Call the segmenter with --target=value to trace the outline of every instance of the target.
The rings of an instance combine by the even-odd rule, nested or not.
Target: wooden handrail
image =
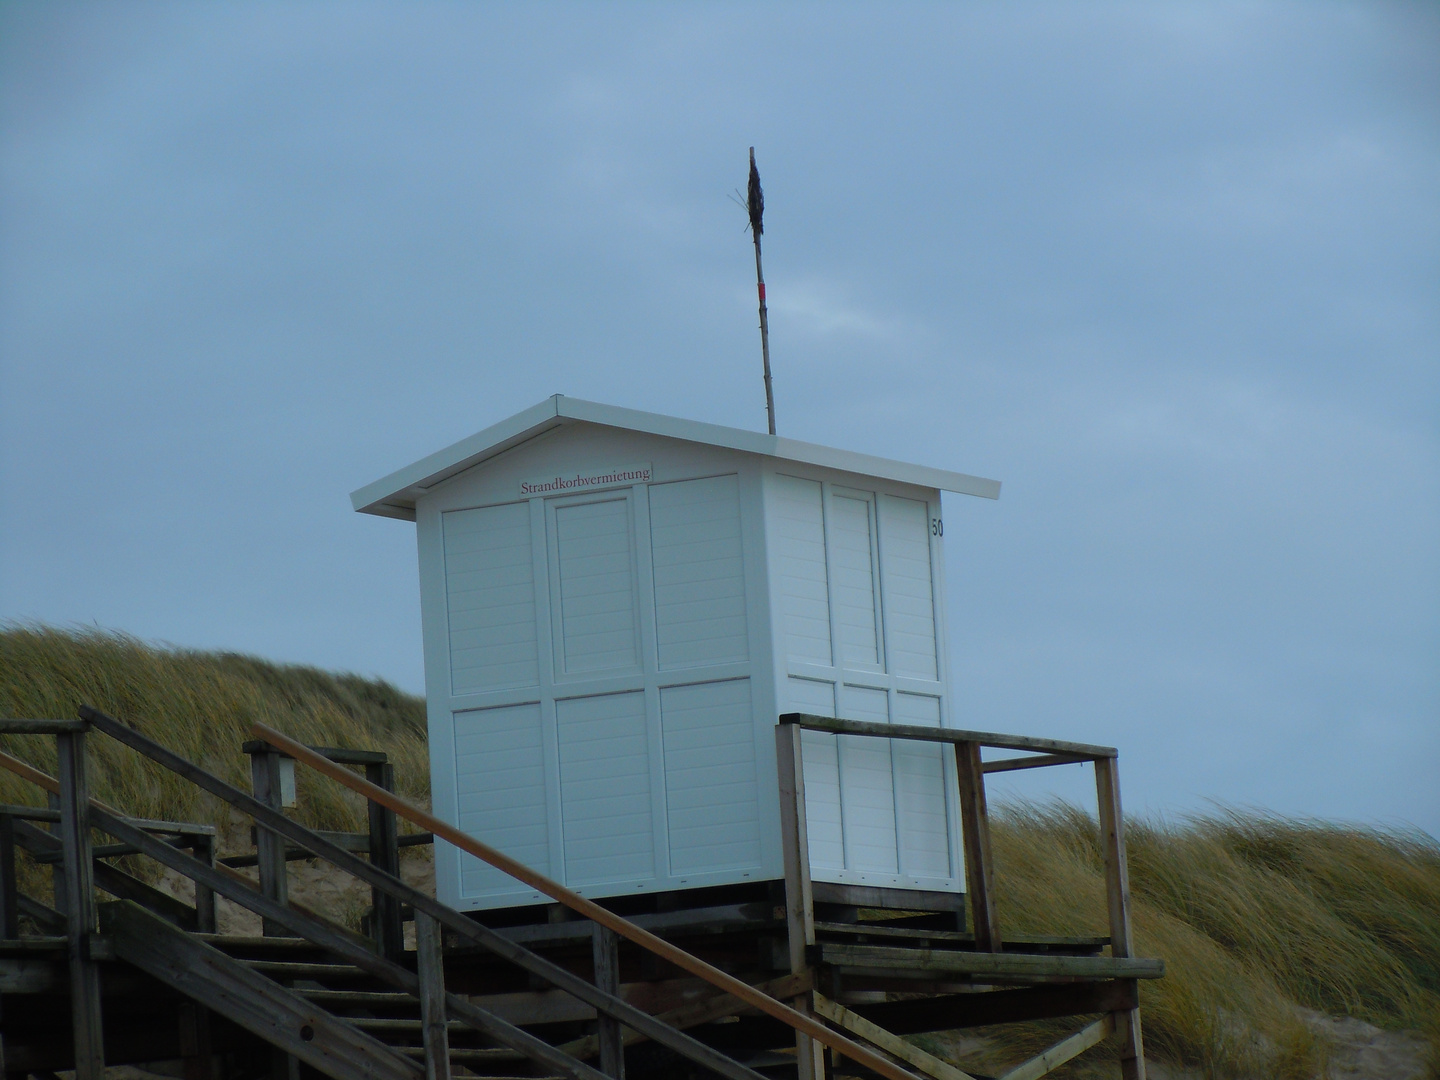
[[[743,981],[723,971],[474,838],[397,795],[363,779],[268,725],[257,722],[251,724],[251,733],[321,773],[376,802],[458,848],[491,865],[585,917],[779,1021],[890,1080],[916,1080],[914,1074],[807,1015],[759,991]]]
[[[920,741],[958,743],[974,743],[984,747],[1022,751],[1033,751],[1066,756],[1067,760],[1089,760],[1110,759],[1118,756],[1117,748],[1043,738],[935,727],[846,720],[806,713],[789,713],[778,716],[780,724],[794,724],[809,730]],[[1063,764],[1063,761],[1035,761],[1033,765]]]

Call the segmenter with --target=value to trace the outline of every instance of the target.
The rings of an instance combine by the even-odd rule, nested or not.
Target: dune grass
[[[1325,1059],[1325,1046],[1299,1009],[1356,1017],[1386,1028],[1416,1030],[1440,1047],[1440,846],[1429,836],[1282,818],[1260,812],[1227,810],[1177,822],[1132,820],[1127,828],[1137,952],[1167,960],[1167,978],[1140,984],[1147,1057],[1200,1069],[1211,1078],[1314,1078]],[[73,717],[81,703],[101,708],[248,791],[248,759],[240,752],[251,720],[260,719],[309,743],[385,750],[396,764],[397,787],[410,798],[429,802],[423,701],[377,680],[273,663],[233,654],[157,648],[117,633],[17,626],[0,629],[0,717]],[[993,814],[1000,925],[1007,930],[1067,934],[1107,933],[1101,853],[1094,818],[1069,804],[1014,804]],[[140,816],[228,824],[224,807],[106,738],[95,737],[89,750],[95,795]],[[934,1035],[920,1041],[974,1069],[995,1074],[1078,1026],[1055,1022],[980,1031],[989,1044],[967,1055],[958,1040]],[[300,819],[320,829],[362,829],[360,799],[300,769]],[[4,749],[53,774],[54,739],[11,737],[0,740]],[[42,792],[0,770],[0,802],[41,804]],[[1055,1076],[1108,1075],[1104,1049],[1096,1049]]]
[[[428,804],[428,762],[423,701],[378,680],[268,662],[235,654],[156,648],[119,633],[18,626],[0,629],[0,718],[70,718],[85,703],[116,717],[248,792],[250,760],[240,751],[253,721],[260,720],[308,743],[386,751],[396,768],[397,789]],[[190,784],[108,738],[94,736],[88,751],[93,794],[138,816],[227,825],[227,812]],[[361,830],[365,819],[361,798],[299,769],[300,821],[319,829]],[[0,739],[0,748],[54,775],[54,739],[22,736]],[[7,772],[0,770],[0,802],[44,805],[44,792]]]

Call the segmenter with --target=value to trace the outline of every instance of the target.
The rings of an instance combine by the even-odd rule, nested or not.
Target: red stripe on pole
[[[758,284],[758,289],[759,299],[763,302],[766,298],[766,293],[765,284],[762,282]]]

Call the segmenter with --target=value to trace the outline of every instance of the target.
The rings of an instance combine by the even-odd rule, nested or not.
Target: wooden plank
[[[670,1026],[681,1030],[713,1022],[718,1019],[754,1012],[753,1008],[724,993],[713,993],[701,1000],[658,1013],[656,1019]],[[813,972],[789,975],[754,985],[757,990],[777,998],[791,998],[814,988]],[[561,1045],[560,1049],[578,1058],[593,1058],[600,1050],[597,1036],[587,1036]],[[638,1031],[628,1030],[624,1033],[624,1045],[629,1046],[646,1040],[646,1036]]]
[[[38,994],[63,989],[65,982],[64,968],[56,961],[42,959],[6,957],[0,959],[0,994]]]
[[[64,910],[68,919],[67,933],[76,1080],[104,1080],[105,1058],[98,964],[90,957],[90,945],[97,926],[93,879],[94,861],[90,852],[91,838],[87,812],[89,801],[85,751],[85,730],[57,734],[57,760],[60,785],[60,838],[64,854]]]
[[[214,890],[196,881],[194,885],[195,905],[195,931],[202,933],[214,933],[217,929],[217,917]],[[215,866],[216,846],[215,837],[198,837],[191,849],[196,859],[211,867]]]
[[[1078,764],[1090,760],[1086,757],[1067,754],[1039,754],[1026,757],[1010,758],[983,762],[982,770],[985,774],[996,773],[1068,764]]]
[[[969,993],[851,1006],[852,1010],[897,1034],[910,1034],[1122,1010],[1136,1006],[1136,982],[1132,980],[1108,980],[1097,982],[1076,982],[976,993]]]
[[[31,821],[41,821],[53,823],[59,823],[59,811],[46,808],[12,804],[0,804],[0,814]]]
[[[195,909],[118,868],[96,860],[92,869],[94,884],[117,898],[135,900],[184,929],[191,930],[198,928]],[[25,850],[35,855],[38,861],[63,860],[62,842],[58,837],[26,821],[17,821],[13,823],[15,838]]]
[[[618,936],[608,928],[592,923],[592,952],[595,986],[610,995],[618,995],[620,983],[619,974]],[[612,1017],[598,1013],[596,1035],[602,1073],[620,1080],[624,1080],[624,1048],[622,1026]]]
[[[975,742],[958,742],[954,746],[957,771],[967,885],[971,908],[973,929],[977,950],[997,952],[1003,948],[993,893],[993,865],[990,843],[990,833],[979,744]]]
[[[1003,1074],[1000,1080],[1037,1080],[1110,1036],[1115,1031],[1115,1019],[1113,1014],[1104,1017],[1021,1065]]]
[[[181,1003],[177,1010],[179,1046],[185,1080],[216,1080],[215,1062],[211,1034],[210,1011],[198,1003],[186,1001]]]
[[[814,881],[811,886],[813,902],[839,904],[856,907],[910,911],[955,912],[964,910],[966,899],[964,892],[948,892],[908,889]]]
[[[974,934],[955,931],[919,929],[865,922],[839,923],[816,921],[817,932],[855,936],[864,936],[902,940],[952,942],[959,946],[974,945]],[[1074,937],[1051,935],[1013,933],[1005,935],[1004,942],[1007,950],[1014,946],[1030,945],[1032,949],[1014,948],[1019,952],[1037,951],[1033,946],[1043,946],[1047,953],[1053,949],[1092,953],[1097,952],[1110,941],[1108,937]]]
[[[780,715],[780,724],[793,724],[807,729],[839,733],[951,743],[974,742],[981,746],[1022,751],[1038,751],[1070,755],[1088,760],[1116,757],[1116,748],[1050,739],[914,725],[905,725],[836,719],[812,714],[789,713]]]
[[[814,994],[814,1007],[817,1014],[866,1040],[885,1052],[902,1060],[934,1080],[977,1080],[973,1076],[914,1045],[818,993]]]
[[[630,921],[658,935],[678,936],[719,933],[732,929],[763,930],[779,923],[773,916],[774,906],[768,902],[736,904],[630,916]],[[568,920],[557,923],[542,923],[496,928],[496,932],[512,942],[523,944],[538,944],[584,943],[590,936],[589,923],[584,920]]]
[[[815,944],[813,904],[813,883],[811,879],[803,770],[802,730],[798,725],[781,723],[775,727],[777,771],[781,818],[782,852],[785,886],[788,954],[791,974],[799,974],[809,970],[808,950]],[[797,1080],[823,1080],[825,1072],[822,1046],[811,1035],[796,1031]],[[812,1010],[809,993],[793,998],[792,1004],[798,1013],[807,1014]]]
[[[416,959],[421,1011],[421,1024],[425,1065],[425,1080],[450,1080],[451,1076],[446,1010],[442,935],[440,925],[425,913],[416,913]]]
[[[271,831],[257,826],[255,841],[261,893],[283,906],[288,902],[288,878],[284,840]],[[261,749],[250,752],[253,795],[261,803],[278,811],[281,807],[280,755],[273,750]],[[282,936],[282,926],[262,920],[262,932],[267,936]]]
[[[19,916],[15,861],[15,819],[7,814],[0,814],[0,938],[14,939],[19,937]]]
[[[17,896],[17,905],[21,914],[32,919],[42,928],[53,934],[66,934],[68,927],[68,921],[64,915],[49,906],[22,893]]]
[[[1164,976],[1164,961],[1159,959],[1051,954],[992,953],[922,948],[907,948],[822,942],[817,947],[821,962],[839,967],[863,969],[904,970],[918,977],[935,973],[962,973],[978,976],[1024,976],[1070,978],[1114,978],[1155,979]]]
[[[90,726],[88,722],[78,719],[0,719],[0,736],[11,735],[45,735],[56,736],[68,734],[84,733]]]
[[[1107,888],[1107,901],[1111,934],[1111,954],[1115,957],[1131,957],[1134,949],[1131,931],[1128,869],[1124,838],[1124,828],[1118,776],[1118,760],[1108,759],[1094,763],[1102,849],[1104,853]],[[1146,1075],[1139,1007],[1114,1015],[1121,1039],[1120,1058],[1122,1080],[1145,1080]]]
[[[398,879],[400,875],[397,821],[393,811],[367,799],[368,828],[367,848],[371,864]],[[403,926],[400,901],[382,889],[372,886],[371,931],[381,954],[392,960],[399,960],[404,950]],[[365,776],[368,781],[387,790],[394,790],[394,766],[384,761],[365,763]],[[333,754],[326,754],[333,760]]]
[[[343,1078],[362,1076],[383,1080],[416,1080],[424,1074],[420,1066],[369,1035],[359,1031],[209,945],[195,939],[129,901],[105,904],[105,929],[114,942],[118,957],[211,1009],[328,1076]]]

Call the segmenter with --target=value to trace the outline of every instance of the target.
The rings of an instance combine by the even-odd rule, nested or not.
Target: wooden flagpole
[[[760,327],[765,391],[769,434],[776,435],[775,415],[768,338],[768,319],[765,282],[763,276],[761,245],[763,222],[764,198],[756,165],[754,148],[751,146],[747,199],[747,207],[755,249]]]

